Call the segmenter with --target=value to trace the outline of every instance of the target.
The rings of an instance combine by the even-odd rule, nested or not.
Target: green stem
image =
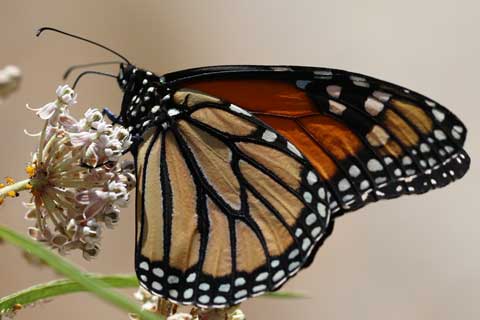
[[[151,313],[143,311],[137,303],[127,298],[116,292],[110,290],[105,283],[85,275],[76,267],[66,260],[55,254],[42,245],[31,240],[3,226],[0,226],[0,237],[14,245],[15,245],[41,259],[47,263],[54,270],[80,285],[84,290],[92,293],[101,299],[127,312],[134,313],[140,315],[141,319],[152,320],[164,319]]]
[[[29,189],[29,185],[31,181],[30,179],[27,179],[20,181],[6,186],[0,189],[0,198],[4,198],[6,197],[8,192],[13,191],[18,192]]]
[[[34,303],[38,301],[66,294],[86,291],[80,284],[67,279],[60,279],[45,283],[33,286],[0,299],[0,312],[10,310],[17,304],[24,306]],[[133,288],[138,287],[138,282],[136,277],[132,275],[111,275],[107,276],[103,275],[95,275],[85,274],[85,276],[102,282],[106,285],[113,288]]]

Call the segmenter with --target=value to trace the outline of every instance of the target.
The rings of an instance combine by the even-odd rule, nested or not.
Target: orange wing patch
[[[337,120],[327,116],[316,115],[306,118],[302,118],[299,120],[303,127],[311,134],[313,139],[330,151],[336,159],[343,160],[349,157],[356,156],[363,145],[355,133]]]
[[[299,89],[292,83],[275,80],[216,80],[193,82],[188,83],[185,87],[204,92],[237,105],[252,112],[266,112],[270,114],[275,114],[289,116],[299,116],[312,113],[317,112],[314,104],[308,97],[305,92]]]
[[[432,119],[422,109],[417,106],[413,104],[402,101],[396,99],[392,99],[391,102],[394,107],[399,111],[414,125],[424,134],[428,134],[431,133],[433,125]]]

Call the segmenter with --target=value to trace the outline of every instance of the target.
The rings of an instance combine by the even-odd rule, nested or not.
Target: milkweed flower
[[[13,92],[17,89],[20,83],[21,77],[21,71],[17,66],[9,65],[0,70],[0,103]]]
[[[37,109],[32,109],[46,123],[39,135],[39,145],[26,169],[29,179],[21,185],[12,181],[6,181],[7,185],[0,189],[0,199],[10,196],[14,197],[19,190],[30,190],[32,195],[31,200],[23,205],[27,208],[26,219],[34,221],[34,225],[28,229],[30,237],[47,244],[52,248],[63,254],[75,249],[81,250],[85,259],[90,259],[98,255],[100,248],[100,240],[105,227],[112,228],[118,223],[120,208],[126,206],[129,198],[129,193],[135,186],[135,179],[133,167],[129,162],[120,162],[120,156],[130,148],[132,142],[125,128],[107,123],[99,110],[93,108],[84,113],[84,118],[78,120],[70,114],[69,109],[76,104],[77,95],[68,85],[57,87],[56,100]]]

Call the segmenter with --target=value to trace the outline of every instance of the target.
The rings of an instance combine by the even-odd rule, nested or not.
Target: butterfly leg
[[[102,112],[104,116],[105,114],[113,124],[122,124],[123,121],[122,120],[120,116],[116,116],[110,109],[105,107]]]

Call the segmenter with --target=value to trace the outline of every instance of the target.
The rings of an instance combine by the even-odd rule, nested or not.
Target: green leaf
[[[142,319],[153,320],[164,319],[160,317],[142,310],[138,304],[132,300],[128,299],[120,294],[109,289],[106,283],[84,274],[72,264],[46,248],[42,245],[31,240],[3,226],[0,226],[0,237],[12,244],[19,247],[41,259],[57,272],[62,274],[72,281],[80,285],[83,289],[92,293],[101,299],[127,312],[139,314]]]

